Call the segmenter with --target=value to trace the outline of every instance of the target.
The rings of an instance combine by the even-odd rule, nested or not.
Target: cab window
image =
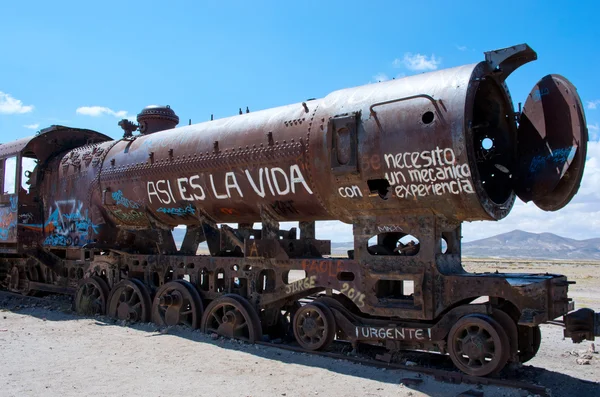
[[[31,186],[32,181],[31,177],[36,166],[37,162],[35,159],[27,157],[22,157],[21,162],[21,188],[28,193],[29,193]]]
[[[10,195],[16,193],[16,187],[17,165],[17,159],[15,155],[14,157],[5,158],[4,167],[3,189],[2,191],[4,195]]]

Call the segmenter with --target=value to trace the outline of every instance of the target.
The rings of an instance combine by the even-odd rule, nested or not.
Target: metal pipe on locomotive
[[[448,353],[459,370],[476,376],[498,372],[509,362],[525,362],[535,355],[541,341],[539,325],[564,315],[565,334],[577,342],[600,335],[600,315],[584,308],[577,311],[567,294],[569,281],[563,275],[466,273],[461,264],[461,222],[503,219],[510,211],[517,196],[549,212],[563,208],[577,192],[584,169],[588,136],[583,108],[574,86],[562,76],[549,75],[537,82],[521,111],[515,113],[505,80],[514,70],[538,56],[525,44],[486,53],[482,62],[334,92],[324,98],[177,128],[178,118],[170,107],[147,107],[138,116],[139,126],[123,120],[124,138],[116,140],[92,131],[53,125],[33,136],[0,146],[4,192],[0,197],[0,281],[3,287],[22,293],[41,291],[72,293],[77,311],[104,314],[130,321],[153,321],[162,325],[184,324],[221,335],[249,340],[290,337],[306,350],[326,349],[334,339],[350,342],[355,349],[366,343],[384,346],[390,351],[417,349]],[[316,239],[315,220],[340,220],[353,225],[354,247],[345,258],[331,257],[331,241]],[[180,248],[176,245],[171,231],[180,224],[188,227]],[[282,221],[299,221],[299,229],[279,230]],[[196,254],[201,242],[207,242],[209,255]],[[419,238],[409,243],[407,235]]]

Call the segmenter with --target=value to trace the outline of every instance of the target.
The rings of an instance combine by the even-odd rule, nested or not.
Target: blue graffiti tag
[[[17,212],[18,210],[18,201],[17,196],[10,196],[10,208],[12,212]]]
[[[69,246],[73,244],[73,241],[71,237],[57,234],[58,235],[51,235],[47,236],[43,243],[44,245],[57,246]]]
[[[195,215],[196,211],[196,209],[190,204],[189,204],[184,208],[168,208],[162,207],[157,210],[157,212],[160,212],[168,215],[183,216],[191,215]]]
[[[542,99],[541,98],[541,97],[549,94],[549,90],[546,86],[545,88],[535,90],[533,93],[533,98],[536,102]]]
[[[0,240],[7,241],[11,235],[11,232],[15,232],[14,231],[17,225],[17,221],[10,221],[6,226],[2,225],[1,227],[0,225]]]
[[[556,166],[561,166],[568,162],[572,161],[575,155],[577,147],[573,146],[554,150],[551,154],[541,155],[533,157],[530,164],[529,171],[532,175],[549,166],[553,167]]]
[[[125,197],[124,196],[121,190],[112,193],[112,197],[115,201],[117,205],[120,205],[126,208],[138,209],[140,208],[140,204],[136,202]]]
[[[16,231],[17,221],[17,216],[16,212],[11,205],[11,207],[4,207],[0,208],[0,240],[6,241],[15,235]],[[11,198],[11,202],[12,204],[12,196]]]

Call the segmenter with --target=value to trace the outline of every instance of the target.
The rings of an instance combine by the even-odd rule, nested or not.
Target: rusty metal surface
[[[519,160],[519,179],[516,190],[520,198],[525,201],[532,201],[540,208],[547,211],[555,211],[565,206],[577,192],[582,179],[587,150],[588,133],[582,104],[575,87],[561,75],[547,75],[539,81],[528,96],[520,118],[518,156]]]
[[[307,349],[324,349],[336,338],[350,342],[355,349],[359,344],[385,346],[389,354],[407,348],[453,354],[460,361],[461,342],[467,344],[469,360],[459,365],[465,373],[485,375],[501,370],[507,361],[528,361],[537,351],[535,327],[572,311],[573,303],[568,297],[568,281],[561,275],[542,274],[466,273],[461,264],[461,222],[502,219],[510,212],[517,194],[549,211],[566,205],[576,193],[584,167],[587,135],[581,102],[570,82],[559,76],[548,76],[536,85],[522,115],[515,112],[504,78],[537,55],[526,44],[487,53],[483,62],[334,92],[320,99],[177,128],[179,118],[170,107],[147,107],[138,116],[139,125],[121,120],[124,136],[117,141],[92,131],[53,126],[35,137],[0,146],[0,160],[9,155],[36,156],[40,162],[31,175],[31,192],[0,196],[0,232],[11,236],[0,243],[0,286],[24,294],[32,291],[75,292],[77,305],[82,312],[107,312],[115,318],[171,325],[180,324],[253,341],[262,338],[295,338]],[[317,239],[315,220],[341,220],[353,225],[354,245],[345,258],[331,258],[331,241]],[[494,365],[479,365],[487,352],[477,351],[478,342],[451,328],[459,322],[479,325],[495,342]],[[575,339],[593,338],[596,324],[576,315],[567,318]],[[188,227],[180,248],[175,244],[172,229],[180,224]],[[282,221],[299,221],[298,229],[281,230]],[[201,242],[206,242],[210,255],[196,255]],[[485,296],[487,302],[472,303]]]
[[[108,136],[92,130],[53,125],[53,126],[40,130],[36,135],[11,142],[0,144],[0,159],[14,154],[29,153],[35,154],[37,160],[43,163],[53,156],[70,149],[92,143],[107,141],[112,139]]]
[[[30,137],[22,138],[15,141],[0,144],[0,158],[3,158],[20,153],[34,137]]]

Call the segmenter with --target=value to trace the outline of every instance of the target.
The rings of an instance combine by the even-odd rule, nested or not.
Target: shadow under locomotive
[[[30,300],[26,297],[8,297],[0,293],[0,306],[9,311],[42,319],[46,321],[73,321],[83,318],[94,319],[97,326],[124,326],[144,332],[151,338],[169,335],[180,337],[196,342],[210,344],[225,349],[244,352],[262,358],[279,361],[283,363],[322,368],[339,374],[365,378],[393,385],[397,385],[408,378],[405,385],[408,389],[412,388],[433,397],[448,395],[448,391],[438,391],[422,385],[410,386],[410,380],[415,378],[415,372],[396,370],[383,371],[374,368],[370,371],[366,371],[357,364],[355,368],[337,365],[338,359],[295,353],[271,347],[255,348],[249,344],[221,337],[215,340],[208,335],[179,326],[157,328],[155,324],[135,323],[117,324],[120,322],[105,316],[83,317],[73,314],[69,309],[71,303],[63,299],[54,301]],[[493,377],[497,379],[507,379],[518,382],[520,381],[545,387],[555,393],[571,393],[575,391],[584,395],[596,395],[600,390],[600,384],[547,369],[527,365],[517,368],[507,368]],[[412,360],[422,367],[449,370],[453,370],[453,364],[448,356],[423,352],[407,352],[402,356],[402,360]],[[348,345],[346,349],[338,349],[337,353],[347,353],[352,349]],[[417,378],[424,377],[429,375],[418,375]]]

